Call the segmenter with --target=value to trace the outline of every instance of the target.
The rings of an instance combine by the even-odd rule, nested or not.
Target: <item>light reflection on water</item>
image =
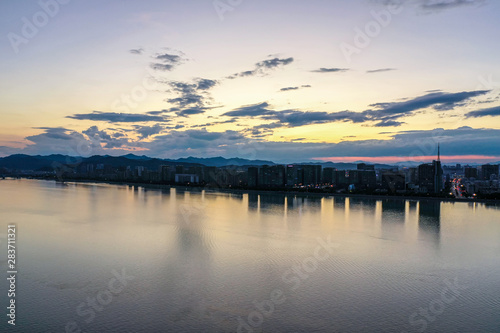
[[[11,331],[63,332],[67,322],[73,322],[85,332],[236,332],[241,321],[249,324],[249,315],[256,311],[256,303],[267,301],[274,290],[283,291],[284,302],[275,306],[271,315],[262,317],[262,323],[250,328],[255,332],[413,332],[423,327],[422,320],[410,322],[409,317],[439,297],[448,280],[456,279],[468,287],[432,321],[426,319],[428,332],[498,332],[500,303],[500,213],[499,206],[471,203],[448,203],[394,199],[377,200],[353,198],[285,195],[268,193],[223,193],[211,191],[174,189],[153,189],[123,185],[60,183],[30,180],[1,180],[0,185],[0,203],[3,231],[10,222],[18,225],[19,289],[18,325]],[[105,290],[113,276],[113,270],[126,272],[135,278],[87,323],[88,315],[80,316],[76,310],[81,303]],[[339,245],[329,256],[310,272],[293,273],[293,269],[314,257],[319,238]],[[1,269],[6,270],[6,252],[1,251]]]

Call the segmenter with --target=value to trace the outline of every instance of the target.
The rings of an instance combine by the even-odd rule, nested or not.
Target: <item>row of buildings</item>
[[[293,188],[328,188],[339,191],[371,192],[376,191],[403,192],[410,191],[422,193],[439,193],[443,191],[446,179],[443,175],[441,164],[438,160],[412,168],[375,169],[374,165],[360,163],[355,170],[339,170],[335,168],[318,165],[299,164],[289,165],[271,165],[236,167],[193,166],[177,165],[162,165],[155,169],[149,169],[143,166],[129,167],[113,167],[102,164],[90,164],[82,165],[70,175],[64,175],[70,178],[81,178],[172,184],[194,184],[222,187],[272,188],[276,189]]]
[[[465,193],[495,193],[500,192],[498,184],[499,166],[488,164],[476,167],[456,165],[442,167],[438,152],[438,158],[430,163],[421,164],[415,167],[376,169],[374,165],[359,163],[354,170],[341,170],[316,164],[270,165],[250,166],[230,166],[220,167],[191,164],[175,165],[177,164],[141,166],[139,162],[132,166],[125,166],[122,162],[113,164],[84,162],[72,167],[64,166],[63,170],[57,173],[57,178],[134,182],[145,183],[195,185],[228,188],[278,189],[314,189],[341,192],[378,193],[448,194],[458,188]]]

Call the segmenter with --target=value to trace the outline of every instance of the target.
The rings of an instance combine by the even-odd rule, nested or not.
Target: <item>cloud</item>
[[[281,142],[266,141],[244,137],[242,132],[230,131],[210,132],[205,129],[181,131],[173,130],[169,133],[152,136],[150,141],[134,141],[122,137],[118,140],[109,130],[103,131],[93,126],[81,133],[65,128],[57,128],[43,127],[43,133],[25,138],[32,143],[22,149],[0,147],[0,152],[5,153],[48,154],[58,153],[76,156],[88,156],[96,154],[122,155],[131,151],[142,150],[144,154],[154,157],[175,158],[190,156],[206,157],[211,156],[236,157],[269,160],[280,163],[302,162],[320,158],[359,156],[373,157],[388,156],[398,156],[405,160],[415,156],[431,156],[437,154],[437,142],[441,144],[441,155],[473,155],[500,156],[500,146],[497,141],[500,136],[500,129],[462,127],[454,129],[439,129],[416,131],[404,131],[389,133],[389,139],[379,140],[364,140],[352,141],[344,140],[338,143],[293,141]],[[264,124],[270,128],[281,125],[277,123]],[[153,133],[156,126],[148,126]],[[135,130],[142,130],[136,126]]]
[[[217,85],[218,81],[214,80],[206,79],[198,79],[197,82],[197,89],[200,90],[208,90],[212,88]]]
[[[189,115],[193,115],[200,114],[204,113],[207,108],[197,107],[193,107],[185,109],[184,109],[176,113],[178,115],[184,117],[188,117]]]
[[[99,130],[97,126],[92,126],[86,130],[82,131],[83,134],[87,135],[90,141],[90,145],[94,147],[100,147],[112,149],[117,148],[124,147],[130,144],[132,142],[121,133],[109,133],[105,130]]]
[[[294,57],[284,58],[279,58],[275,57],[270,59],[264,60],[255,64],[255,69],[236,73],[227,77],[229,79],[234,79],[238,77],[245,77],[257,75],[263,75],[268,74],[269,70],[273,70],[279,67],[282,67],[290,64],[294,61]]]
[[[397,1],[400,5],[410,5],[416,7],[417,10],[424,13],[435,13],[457,8],[462,7],[480,6],[488,2],[485,0],[401,0]],[[395,0],[374,0],[385,6],[395,5]]]
[[[145,51],[141,48],[137,49],[133,49],[129,50],[130,53],[140,55]]]
[[[397,127],[402,125],[403,124],[405,123],[401,122],[400,122],[392,120],[385,120],[373,125],[376,127]]]
[[[271,59],[265,60],[258,63],[256,65],[257,68],[262,68],[273,69],[280,66],[284,66],[289,64],[293,62],[295,58],[291,57],[282,59],[276,57]]]
[[[368,73],[378,73],[382,72],[393,71],[397,69],[391,68],[383,68],[381,69],[369,70],[365,72]]]
[[[455,129],[436,129],[424,131],[414,131],[400,132],[392,134],[389,139],[379,140],[342,141],[337,143],[285,142],[273,142],[244,138],[236,132],[227,131],[214,134],[205,131],[175,132],[165,136],[155,137],[154,141],[144,145],[159,156],[175,158],[188,156],[196,156],[203,157],[212,156],[235,157],[270,160],[280,163],[287,163],[307,161],[320,157],[364,156],[370,157],[387,156],[397,156],[408,159],[413,156],[432,155],[437,154],[437,142],[441,143],[441,153],[445,155],[477,155],[500,156],[500,147],[497,143],[500,131],[496,129],[476,129],[468,127],[462,127]]]
[[[463,106],[466,101],[472,98],[487,94],[490,90],[480,90],[478,91],[473,91],[454,93],[438,92],[434,92],[405,101],[401,102],[384,103],[380,103],[369,105],[379,109],[375,111],[365,111],[369,114],[375,117],[383,117],[384,115],[405,114],[418,110],[432,107],[436,110],[441,111],[451,110],[458,106]]]
[[[109,112],[93,111],[92,113],[80,114],[76,114],[69,116],[65,116],[68,118],[80,120],[103,121],[114,123],[139,122],[148,122],[152,121],[159,122],[166,122],[171,121],[163,116],[161,116],[144,114],[124,113]]]
[[[342,72],[349,71],[349,69],[345,68],[318,68],[320,69],[312,70],[311,71],[311,72],[320,73],[325,73]]]
[[[223,116],[240,117],[253,117],[265,115],[272,115],[276,113],[277,112],[269,109],[267,108],[270,106],[267,102],[263,102],[263,103],[245,106],[243,106],[235,110],[224,113]]]
[[[357,123],[367,121],[366,116],[358,112],[349,111],[331,112],[306,111],[290,110],[278,111],[270,118],[274,118],[280,121],[280,123],[285,124],[289,127],[295,127],[313,124],[320,124],[339,121],[350,121]]]
[[[91,153],[103,153],[103,147],[95,141],[90,140],[82,134],[73,130],[59,127],[38,127],[35,129],[43,129],[42,133],[26,137],[25,139],[31,142],[24,148],[16,150],[16,153],[33,154],[47,155],[60,153],[72,156],[80,156],[91,155]]]
[[[157,156],[172,158],[178,158],[190,156],[218,156],[222,153],[232,151],[231,155],[238,155],[237,145],[249,141],[239,133],[235,131],[214,132],[210,132],[204,129],[199,130],[173,131],[168,134],[156,136],[151,142],[147,142],[142,144]]]
[[[300,88],[298,87],[284,87],[286,88],[281,88],[280,91],[286,91],[297,90]]]
[[[312,86],[310,85],[303,85],[299,87],[298,86],[292,87],[285,87],[280,89],[281,92],[296,90],[303,88],[309,88]]]
[[[173,81],[167,82],[171,89],[170,91],[179,95],[178,97],[168,98],[165,100],[178,108],[174,110],[172,109],[169,111],[174,111],[181,116],[186,116],[203,113],[208,109],[209,102],[211,101],[211,97],[209,93],[209,90],[216,86],[219,82],[217,80],[213,80],[201,78],[197,78],[190,83],[177,81]],[[152,112],[159,112],[157,111],[149,111]]]
[[[340,121],[350,121],[356,123],[368,121],[368,117],[364,113],[350,111],[330,112],[307,111],[291,110],[281,110],[279,111],[273,110],[267,102],[245,106],[243,106],[237,109],[224,113],[223,116],[239,118],[249,117],[254,118],[258,118],[264,121],[275,121],[274,123],[257,125],[246,130],[253,136],[259,136],[272,134],[272,130],[281,127],[296,127],[314,124],[321,124]]]
[[[158,134],[165,129],[164,128],[161,124],[156,124],[152,126],[146,126],[134,125],[135,131],[139,134],[141,139],[144,139],[156,134]]]
[[[483,0],[420,0],[416,3],[422,10],[429,11],[439,11],[456,8],[458,7],[469,6],[475,5],[476,6],[484,4],[486,2]]]
[[[176,67],[182,63],[183,63],[185,59],[181,56],[180,55],[165,53],[161,53],[163,54],[156,54],[153,58],[156,62],[151,63],[150,66],[152,69],[160,71],[171,71]]]
[[[466,115],[467,118],[474,118],[490,116],[494,117],[496,116],[500,116],[500,106],[495,107],[482,109],[475,111],[468,112]]]
[[[273,110],[267,102],[251,105],[241,107],[223,114],[223,116],[236,117],[256,117],[262,120],[273,121],[279,121],[281,125],[278,127],[296,127],[314,124],[320,124],[334,122],[345,122],[349,121],[354,123],[377,122],[374,126],[379,127],[398,127],[405,123],[398,120],[400,118],[411,115],[416,111],[429,108],[432,108],[437,111],[447,111],[466,104],[471,99],[485,94],[490,91],[481,90],[479,91],[474,91],[454,93],[436,92],[431,93],[401,102],[378,103],[370,105],[372,109],[367,110],[360,112],[349,111],[349,110],[333,112],[305,111],[291,109],[289,110]],[[265,125],[258,125],[252,129],[262,134],[262,129],[271,129]]]

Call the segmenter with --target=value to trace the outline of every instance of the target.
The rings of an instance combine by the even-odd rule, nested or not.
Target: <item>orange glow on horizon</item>
[[[385,163],[408,162],[416,162],[427,163],[437,159],[437,156],[431,155],[424,155],[420,156],[383,156],[373,157],[353,156],[333,157],[313,158],[313,160],[329,162],[356,162],[360,161],[376,163]],[[465,163],[469,162],[474,163],[488,163],[500,161],[500,156],[472,155],[451,155],[445,156],[441,155],[441,161],[448,163]]]

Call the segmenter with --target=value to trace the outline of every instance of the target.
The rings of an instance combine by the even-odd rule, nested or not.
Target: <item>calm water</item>
[[[32,180],[0,180],[1,241],[0,270],[7,272],[6,234],[8,224],[16,224],[18,241],[17,317],[15,329],[9,326],[4,310],[0,331],[23,332],[109,332],[477,332],[500,332],[500,207],[478,204],[423,201],[305,197],[268,194],[236,194],[174,189],[161,190],[99,184],[69,184]],[[7,306],[7,284],[4,279],[1,292],[2,305]]]

